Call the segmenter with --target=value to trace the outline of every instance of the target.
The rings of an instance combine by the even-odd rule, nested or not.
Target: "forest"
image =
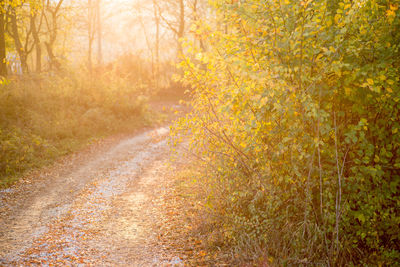
[[[171,77],[175,70],[176,54],[179,46],[178,39],[182,37],[185,25],[193,18],[193,11],[187,15],[175,12],[175,7],[183,6],[183,2],[173,1],[141,3],[142,1],[121,2],[96,0],[88,1],[70,1],[35,0],[31,1],[1,1],[0,30],[0,74],[2,78],[0,93],[0,139],[1,143],[0,164],[1,186],[8,186],[23,172],[50,162],[62,155],[78,149],[87,143],[107,135],[130,131],[151,124],[155,119],[146,111],[147,99],[160,93],[170,95],[168,88],[177,88],[178,93],[183,90]],[[160,41],[164,42],[163,56],[160,56]],[[194,8],[201,6],[194,2]]]
[[[172,236],[168,242],[195,242],[186,256],[179,255],[177,264],[199,266],[399,266],[400,256],[400,0],[149,0],[145,1],[71,0],[2,0],[0,11],[0,188],[12,188],[23,175],[109,137],[163,124],[169,126],[168,140],[172,154],[168,162],[180,170],[173,173],[172,197],[177,218],[190,225],[183,232],[177,221],[170,229],[179,229],[180,237]],[[185,109],[179,116],[153,110],[155,105],[168,103]],[[169,235],[164,233],[158,235],[159,240]]]

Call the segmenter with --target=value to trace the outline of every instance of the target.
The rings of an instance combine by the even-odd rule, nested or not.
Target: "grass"
[[[156,114],[147,111],[147,96],[141,91],[141,87],[129,81],[109,73],[95,78],[91,81],[82,75],[74,74],[67,77],[53,76],[18,79],[14,79],[0,86],[0,188],[5,188],[10,186],[27,171],[50,163],[61,156],[77,150],[97,139],[117,133],[128,133],[151,124],[158,119]]]

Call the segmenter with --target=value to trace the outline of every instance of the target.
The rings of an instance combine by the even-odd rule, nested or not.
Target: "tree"
[[[30,8],[30,26],[32,30],[32,34],[34,41],[34,45],[36,49],[36,71],[37,73],[41,73],[42,69],[42,51],[40,35],[41,28],[44,16],[45,16],[45,9],[41,7],[41,11],[38,25],[36,25],[37,16],[39,12],[35,9],[31,7]]]
[[[60,68],[60,64],[57,59],[53,52],[55,43],[57,38],[59,28],[58,25],[58,18],[60,11],[62,5],[64,0],[59,0],[58,2],[54,2],[49,0],[46,0],[45,8],[45,12],[43,14],[44,19],[46,23],[47,31],[47,40],[45,43],[46,50],[50,60],[50,70],[54,69],[59,70]]]
[[[97,35],[97,42],[98,48],[97,59],[99,66],[102,62],[102,33],[100,8],[100,4],[101,4],[100,0],[88,0],[88,4],[87,8],[88,12],[87,28],[88,32],[87,34],[88,40],[88,65],[89,73],[92,74],[93,70],[93,61],[92,57],[93,51],[93,44]]]
[[[25,74],[29,72],[28,64],[27,61],[29,50],[27,50],[28,40],[28,38],[31,32],[31,28],[27,33],[25,45],[26,46],[23,46],[21,40],[18,28],[18,24],[16,12],[17,7],[11,7],[10,14],[9,14],[11,25],[11,35],[14,40],[15,48],[19,56],[22,68],[22,72]]]
[[[156,85],[156,90],[157,92],[159,88],[160,62],[159,52],[160,34],[160,11],[158,5],[156,4],[156,0],[153,0],[153,4],[154,20],[156,28],[155,39],[155,68]]]
[[[88,23],[87,27],[88,33],[88,68],[90,76],[92,76],[93,68],[92,57],[93,43],[95,35],[95,11],[93,6],[93,2],[92,0],[88,0],[88,8],[87,6],[88,12]]]
[[[157,2],[157,10],[159,11],[158,15],[164,23],[167,29],[168,29],[174,33],[177,47],[176,54],[177,52],[177,59],[183,52],[181,42],[185,32],[185,6],[183,0],[172,0],[170,1],[163,1]]]
[[[6,55],[6,51],[5,34],[5,9],[4,0],[0,1],[0,76],[5,77],[7,77]]]
[[[102,65],[102,60],[103,62],[102,55],[102,28],[101,9],[101,0],[96,0],[96,23],[97,29],[96,27],[97,33],[98,56],[97,57],[98,61],[97,63],[99,66]]]

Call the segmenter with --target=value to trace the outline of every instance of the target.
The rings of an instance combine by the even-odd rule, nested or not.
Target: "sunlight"
[[[0,237],[0,266],[81,266],[161,266],[173,264],[188,266],[396,266],[400,261],[400,46],[400,0],[39,0],[0,1]]]

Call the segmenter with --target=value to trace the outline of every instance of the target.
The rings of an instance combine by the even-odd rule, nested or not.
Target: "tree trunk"
[[[19,35],[17,21],[15,11],[13,8],[10,14],[11,22],[12,33],[16,49],[20,59],[23,74],[29,73],[28,72],[28,68],[26,51],[24,49],[21,43]]]
[[[156,26],[155,47],[155,72],[155,81],[156,91],[158,91],[159,87],[159,78],[160,80],[159,69],[160,62],[159,57],[159,33],[160,19],[158,7],[156,3],[156,0],[153,0],[154,16]]]
[[[50,59],[50,69],[52,70],[54,66],[58,72],[61,68],[61,64],[58,61],[54,54],[53,50],[54,44],[56,40],[58,31],[58,27],[57,20],[58,15],[57,15],[60,9],[63,2],[63,0],[59,0],[54,10],[51,8],[50,1],[48,0],[47,3],[46,9],[51,15],[51,21],[49,21],[47,17],[45,12],[42,13],[43,17],[45,20],[47,27],[49,31],[49,35],[48,42],[45,42],[46,49],[49,57]]]
[[[96,22],[97,26],[97,30],[98,52],[98,58],[97,58],[99,67],[101,65],[102,65],[103,58],[102,55],[102,28],[101,19],[100,6],[101,0],[97,0],[96,3],[96,12],[97,18]]]
[[[31,15],[31,26],[33,38],[35,43],[36,53],[36,71],[37,73],[41,73],[41,60],[42,56],[41,49],[41,44],[40,40],[36,26],[36,22],[35,21],[36,15]]]
[[[52,46],[49,42],[45,42],[46,49],[49,57],[50,59],[50,69],[53,69],[54,66],[56,70],[60,70],[61,66],[54,54],[53,51]]]
[[[0,1],[0,76],[5,77],[7,77],[6,57],[6,53],[5,34],[5,23],[4,18],[5,16],[3,12],[4,8],[4,1]]]
[[[182,54],[183,52],[181,41],[181,39],[184,35],[185,23],[185,15],[184,4],[183,0],[179,0],[179,6],[180,10],[179,17],[179,22],[178,35],[177,33],[178,41],[177,39],[178,45],[178,56]]]
[[[90,77],[92,77],[93,70],[92,53],[93,49],[94,31],[94,21],[95,19],[93,9],[92,0],[88,0],[88,69]]]

